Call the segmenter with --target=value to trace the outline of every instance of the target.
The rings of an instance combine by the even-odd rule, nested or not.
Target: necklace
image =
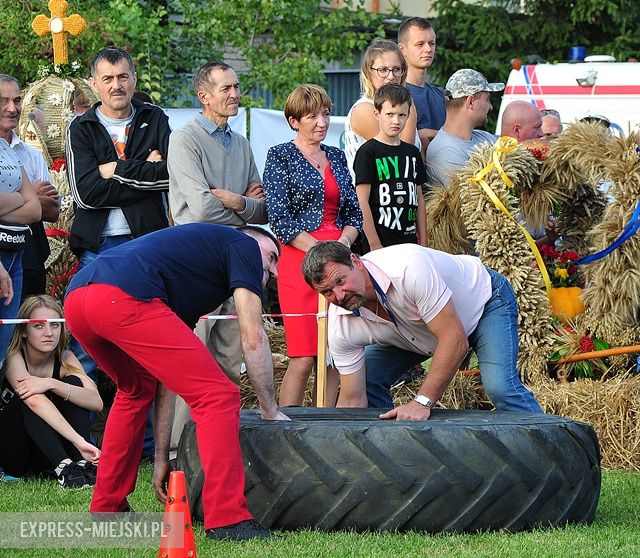
[[[321,168],[321,163],[303,151],[300,147],[301,146],[297,146],[299,150],[303,155],[306,158],[312,163],[313,163],[316,168],[319,169]],[[322,153],[322,152],[323,151],[319,152]]]
[[[378,313],[379,309],[379,300],[377,296],[376,298],[376,305],[374,315],[375,316],[373,322],[375,323],[379,323],[379,317]]]
[[[305,154],[305,155],[310,161],[314,163],[317,169],[320,169],[321,166],[319,162],[308,155]]]

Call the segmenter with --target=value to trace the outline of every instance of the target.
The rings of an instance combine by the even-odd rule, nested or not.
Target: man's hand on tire
[[[380,415],[379,418],[384,420],[388,419],[403,420],[428,420],[430,416],[430,409],[414,401],[409,402]]]

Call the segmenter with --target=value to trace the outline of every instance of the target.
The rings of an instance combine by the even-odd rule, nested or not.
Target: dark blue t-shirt
[[[405,87],[409,90],[416,108],[417,116],[417,130],[428,129],[439,130],[444,124],[446,117],[446,103],[443,89],[434,85],[426,83],[423,87],[408,83],[405,83]]]
[[[230,227],[200,223],[194,223],[167,228],[147,234],[101,253],[95,260],[84,267],[73,277],[66,293],[91,283],[108,284],[119,288],[131,296],[146,302],[156,298],[164,302],[190,327],[194,327],[200,316],[212,311],[232,295],[234,288],[245,288],[262,297],[263,264],[259,247],[255,239]]]

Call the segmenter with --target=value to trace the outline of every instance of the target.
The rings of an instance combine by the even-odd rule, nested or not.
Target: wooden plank
[[[327,393],[326,394],[327,386],[327,319],[326,315],[328,304],[324,296],[318,294],[318,312],[321,317],[318,318],[318,344],[316,368],[317,390],[317,407],[326,407]]]

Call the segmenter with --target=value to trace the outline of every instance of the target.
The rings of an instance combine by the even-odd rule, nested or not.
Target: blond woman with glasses
[[[405,59],[399,47],[395,42],[388,40],[376,39],[369,46],[363,56],[360,73],[361,96],[353,105],[349,111],[345,124],[345,152],[349,169],[354,178],[353,163],[357,151],[359,147],[378,133],[379,129],[378,123],[374,116],[373,96],[378,89],[388,83],[404,84],[407,73],[407,67]],[[417,118],[415,109],[412,105],[406,126],[400,137],[403,141],[420,146],[417,134]]]

